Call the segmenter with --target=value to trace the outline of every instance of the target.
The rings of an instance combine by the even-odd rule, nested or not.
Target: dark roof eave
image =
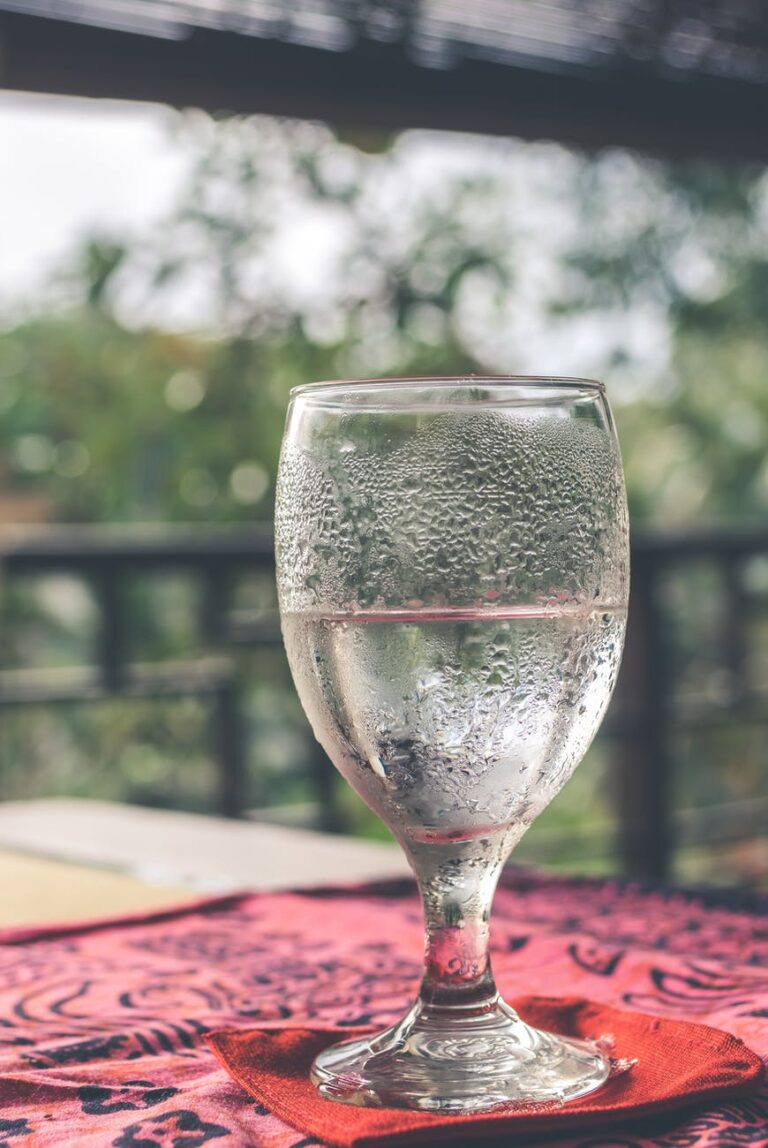
[[[194,106],[213,112],[262,113],[323,120],[338,127],[391,130],[416,127],[554,140],[587,148],[624,146],[660,155],[765,162],[768,158],[768,85],[705,77],[681,78],[679,73],[662,76],[642,66],[580,68],[562,72],[466,59],[452,69],[427,68],[405,58],[402,47],[361,40],[353,50],[340,52],[200,28],[192,29],[184,40],[164,39],[4,11],[0,15],[0,86],[14,90],[167,103],[177,107]]]

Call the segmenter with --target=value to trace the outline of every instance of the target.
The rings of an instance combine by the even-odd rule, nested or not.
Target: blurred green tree
[[[315,378],[360,375],[547,369],[553,357],[608,378],[618,414],[634,517],[677,522],[691,517],[760,516],[768,506],[768,474],[762,454],[768,416],[766,309],[768,305],[768,216],[765,178],[760,170],[662,164],[615,151],[593,158],[480,141],[465,164],[419,168],[410,137],[365,150],[317,125],[254,118],[215,120],[195,114],[179,120],[198,157],[182,200],[164,226],[126,245],[115,237],[91,238],[66,279],[70,307],[28,319],[0,336],[0,438],[6,486],[45,492],[58,519],[69,521],[187,520],[242,521],[268,517],[284,409],[290,387]],[[174,308],[180,299],[197,300],[198,331],[173,326]]]

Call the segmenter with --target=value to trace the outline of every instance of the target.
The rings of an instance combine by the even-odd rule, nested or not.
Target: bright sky
[[[36,292],[54,271],[65,266],[83,235],[101,230],[131,232],[164,215],[173,202],[188,165],[180,144],[174,144],[167,127],[174,112],[159,106],[21,95],[0,92],[0,153],[4,158],[0,188],[0,311],[13,312]]]
[[[163,220],[177,201],[193,158],[181,135],[172,131],[177,114],[168,106],[0,92],[0,155],[5,156],[0,186],[0,320],[12,320],[30,305],[40,307],[43,289],[59,271],[66,271],[85,236],[104,234],[128,242],[133,234],[147,234],[153,224]],[[276,274],[290,280],[298,293],[315,294],[323,289],[325,261],[338,246],[338,228],[329,229],[316,218],[293,213],[273,257]],[[162,303],[162,320],[171,327],[204,326],[212,308],[203,283],[187,282]],[[123,299],[123,318],[130,316],[130,303]]]
[[[24,314],[27,305],[41,305],[41,290],[57,271],[66,271],[84,236],[102,233],[127,239],[163,219],[177,200],[193,157],[179,135],[170,131],[176,112],[161,106],[0,92],[0,154],[4,159],[0,187],[0,318],[6,322]],[[498,370],[588,374],[598,370],[608,334],[589,317],[556,327],[538,304],[551,268],[545,255],[559,232],[573,224],[566,207],[547,191],[568,154],[550,145],[491,145],[479,138],[413,132],[407,139],[399,178],[414,187],[439,184],[443,174],[455,171],[497,170],[507,180],[520,218],[529,222],[517,239],[516,259],[525,290],[517,293],[513,312],[495,333],[483,330],[489,364]],[[323,230],[318,219],[291,215],[285,237],[274,251],[275,272],[311,294],[323,291],[328,253],[337,246],[336,228]],[[626,316],[619,338],[656,369],[667,353],[662,329],[652,316]],[[179,290],[161,318],[171,326],[205,325],[211,302],[192,285],[190,291]]]

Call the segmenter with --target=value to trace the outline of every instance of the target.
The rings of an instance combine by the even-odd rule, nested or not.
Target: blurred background
[[[606,379],[621,436],[634,532],[632,621],[621,682],[599,739],[567,788],[525,838],[516,858],[584,872],[768,887],[768,521],[768,19],[758,0],[548,0],[409,3],[371,0],[102,0],[0,0],[0,624],[0,798],[85,797],[385,836],[312,742],[286,670],[275,614],[270,527],[277,456],[289,388],[311,380],[343,376],[480,372],[582,375]]]

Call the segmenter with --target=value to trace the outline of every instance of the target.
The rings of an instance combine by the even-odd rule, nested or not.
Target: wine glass
[[[426,928],[425,966],[417,1001],[401,1021],[384,1032],[335,1045],[317,1056],[311,1076],[321,1096],[352,1104],[469,1113],[517,1102],[565,1102],[598,1088],[608,1078],[609,1062],[599,1045],[531,1029],[497,993],[489,960],[489,916],[497,878],[513,846],[567,780],[594,737],[615,682],[623,642],[628,590],[628,525],[621,459],[604,387],[586,379],[465,377],[316,383],[292,391],[280,462],[276,511],[276,557],[282,629],[293,678],[314,733],[342,775],[394,833],[413,869],[421,892]]]

